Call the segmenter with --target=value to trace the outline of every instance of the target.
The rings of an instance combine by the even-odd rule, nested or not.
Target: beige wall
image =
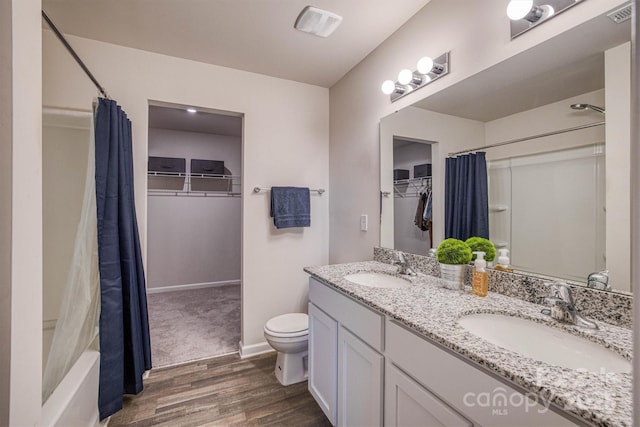
[[[148,228],[147,285],[149,289],[173,286],[200,284],[216,282],[240,282],[241,271],[241,199],[237,197],[177,197],[173,195],[156,195],[148,193]],[[191,159],[222,160],[234,176],[241,174],[241,155],[242,141],[240,137],[236,137],[159,129],[149,129],[149,156],[186,158],[186,170],[190,171]],[[232,190],[240,191],[239,185]],[[236,178],[233,183],[241,183]]]
[[[607,233],[606,238],[607,268],[611,270],[610,282],[616,289],[631,291],[631,192],[630,187],[631,179],[631,73],[631,44],[627,43],[605,52],[605,74],[607,119],[606,134],[607,145],[606,168],[606,221]]]
[[[11,216],[11,338],[1,344],[11,350],[10,380],[10,425],[20,426],[35,425],[40,418],[41,404],[42,311],[42,262],[41,135],[42,112],[41,105],[41,3],[36,0],[13,0],[11,13],[12,25],[12,57],[10,62],[13,68],[12,81],[12,140]]]
[[[379,214],[379,183],[378,123],[381,118],[519,53],[620,4],[620,0],[608,0],[585,2],[568,12],[559,15],[532,31],[511,41],[509,35],[509,21],[506,16],[504,0],[469,1],[465,0],[433,0],[330,89],[331,136],[330,141],[331,223],[330,262],[338,262],[372,258],[372,247],[379,243],[380,236],[373,226],[367,234],[359,231],[358,216],[363,213],[368,214],[373,225]],[[436,56],[451,50],[451,71],[449,75],[392,104],[379,88],[382,81],[394,77],[401,68],[414,68],[417,60],[424,55]]]
[[[12,170],[12,130],[13,126],[12,103],[12,13],[11,0],[0,0],[0,341],[2,345],[0,349],[0,425],[8,425],[9,418],[10,374],[11,346],[11,252]]]
[[[146,173],[149,100],[244,113],[242,228],[243,265],[242,270],[243,293],[242,338],[244,347],[264,343],[262,327],[270,317],[287,312],[305,311],[307,296],[307,275],[301,270],[304,266],[325,264],[328,260],[328,196],[311,195],[311,228],[275,231],[269,216],[269,194],[265,193],[254,194],[251,190],[255,186],[290,185],[328,188],[328,89],[137,50],[70,36],[69,41],[113,98],[121,104],[133,123],[136,204],[144,253],[146,257]],[[44,31],[44,104],[60,107],[86,108],[95,90],[49,31]]]

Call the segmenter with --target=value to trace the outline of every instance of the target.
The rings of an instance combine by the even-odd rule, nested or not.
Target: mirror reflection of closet
[[[401,251],[424,255],[428,253],[433,244],[432,214],[433,204],[431,198],[432,183],[431,178],[431,166],[432,160],[431,146],[429,141],[397,137],[393,138],[394,201],[394,248]]]

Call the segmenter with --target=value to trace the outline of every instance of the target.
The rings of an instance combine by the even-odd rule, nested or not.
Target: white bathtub
[[[71,426],[76,427],[99,427],[98,398],[99,370],[99,351],[87,350],[81,356],[44,404],[42,411],[42,417],[40,425],[44,427],[66,427]]]

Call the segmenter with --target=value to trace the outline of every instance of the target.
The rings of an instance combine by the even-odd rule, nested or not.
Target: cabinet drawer
[[[570,420],[548,408],[549,402],[535,402],[533,393],[526,395],[473,365],[425,338],[414,333],[394,321],[388,320],[386,327],[386,357],[416,380],[440,399],[470,420],[481,425],[504,426],[533,426],[550,425],[558,427],[577,425]]]
[[[382,352],[383,346],[384,317],[379,313],[372,310],[344,295],[332,289],[315,278],[309,278],[309,300],[324,311],[359,338],[378,351]]]

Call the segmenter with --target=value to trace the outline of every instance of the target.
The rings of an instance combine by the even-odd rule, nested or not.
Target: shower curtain
[[[464,240],[474,236],[489,238],[488,191],[488,184],[485,151],[476,153],[447,158],[445,168],[445,238],[453,238]]]
[[[49,397],[80,356],[95,339],[98,334],[99,298],[100,287],[98,269],[98,253],[96,207],[93,122],[90,127],[92,136],[88,142],[89,147],[82,210],[76,233],[72,260],[68,273],[51,346],[43,376],[43,403]]]
[[[95,116],[95,146],[97,218],[101,296],[100,331],[100,368],[99,405],[100,419],[104,419],[122,408],[123,394],[136,394],[143,389],[142,374],[151,368],[151,358],[145,282],[134,201],[131,123],[116,101],[99,98]]]

